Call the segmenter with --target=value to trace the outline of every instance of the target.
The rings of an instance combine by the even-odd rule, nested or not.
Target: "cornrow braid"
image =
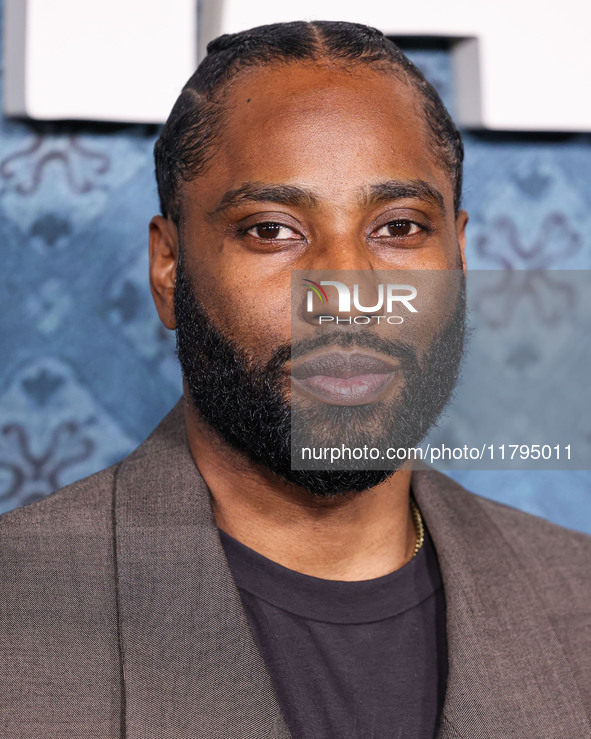
[[[234,34],[225,34],[208,43],[206,56],[183,88],[155,145],[154,152],[157,184],[162,214],[178,223],[181,215],[180,186],[203,173],[214,152],[223,112],[222,97],[241,70],[250,67],[301,61],[330,61],[349,65],[368,65],[383,71],[401,73],[417,91],[423,102],[425,117],[431,133],[434,153],[452,179],[456,213],[460,206],[462,187],[463,144],[461,136],[435,89],[418,69],[395,44],[377,29],[356,23],[322,21],[296,22],[262,26]]]

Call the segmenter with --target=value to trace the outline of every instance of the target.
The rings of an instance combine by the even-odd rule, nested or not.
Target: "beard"
[[[375,469],[376,461],[361,469],[301,469],[292,469],[292,453],[305,447],[335,447],[335,439],[349,447],[408,448],[416,447],[435,423],[450,399],[458,376],[464,344],[466,312],[465,275],[461,273],[456,305],[447,323],[432,341],[420,362],[415,347],[402,341],[382,338],[370,332],[339,330],[279,346],[265,364],[255,362],[244,347],[229,339],[215,326],[199,301],[184,268],[181,249],[178,263],[174,298],[177,353],[193,404],[203,418],[225,442],[284,480],[307,490],[316,498],[328,499],[344,493],[358,493],[384,482],[402,466],[404,460],[387,460],[388,469]],[[398,396],[392,400],[354,406],[291,404],[284,398],[290,379],[284,368],[289,360],[328,346],[370,349],[397,359],[402,371],[404,384]]]

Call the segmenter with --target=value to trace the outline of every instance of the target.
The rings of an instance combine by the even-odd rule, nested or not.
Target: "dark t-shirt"
[[[415,557],[399,570],[377,579],[350,582],[326,580],[305,575],[286,568],[262,556],[220,531],[221,539],[255,639],[271,676],[282,711],[294,739],[433,739],[443,704],[447,674],[447,650],[445,624],[445,602],[436,553],[427,530],[424,544]]]

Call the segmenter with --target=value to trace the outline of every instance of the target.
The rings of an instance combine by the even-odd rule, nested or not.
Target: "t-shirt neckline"
[[[425,527],[425,540],[417,555],[396,571],[374,579],[358,581],[327,580],[300,573],[285,567],[267,558],[246,546],[222,530],[218,529],[224,550],[237,587],[283,610],[308,619],[339,624],[369,623],[396,616],[418,605],[438,590],[442,585],[436,553],[430,535]]]

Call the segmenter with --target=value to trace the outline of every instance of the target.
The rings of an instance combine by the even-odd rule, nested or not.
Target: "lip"
[[[381,398],[400,375],[400,364],[393,359],[380,355],[356,351],[345,352],[333,351],[319,353],[293,364],[291,372],[293,388],[314,399],[328,404],[348,406],[370,404]]]

